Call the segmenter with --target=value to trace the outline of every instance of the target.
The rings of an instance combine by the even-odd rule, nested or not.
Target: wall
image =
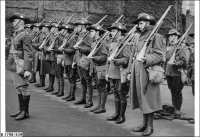
[[[119,16],[123,14],[124,18],[120,22],[127,24],[128,30],[134,25],[130,23],[136,19],[139,13],[144,12],[154,16],[158,20],[162,15],[168,7],[170,5],[176,3],[172,0],[165,1],[155,0],[106,0],[108,1],[102,0],[67,0],[69,1],[63,0],[42,0],[38,1],[38,0],[31,1],[31,0],[27,1],[17,0],[6,0],[6,21],[11,15],[15,13],[20,13],[25,15],[29,17],[32,22],[39,22],[45,19],[49,22],[52,18],[56,17],[57,21],[63,17],[65,18],[65,22],[72,14],[75,14],[75,18],[71,21],[74,22],[77,18],[84,17],[91,15],[88,20],[95,23],[102,18],[105,14],[110,15],[101,23],[106,27],[110,26]],[[160,30],[160,34],[166,34],[170,28],[175,27],[175,12],[174,8],[172,8],[166,18]],[[178,29],[182,32],[181,13],[181,9],[178,12]],[[8,35],[11,30],[10,23],[6,22],[6,35]],[[178,7],[182,7],[182,2],[179,0]]]

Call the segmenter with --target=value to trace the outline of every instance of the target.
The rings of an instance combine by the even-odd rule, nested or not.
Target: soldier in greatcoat
[[[58,48],[63,52],[64,56],[64,60],[63,61],[64,65],[63,65],[65,68],[65,72],[67,76],[68,80],[70,84],[70,92],[69,90],[68,95],[65,96],[61,99],[68,101],[74,101],[75,99],[76,83],[76,69],[74,69],[72,68],[73,58],[76,51],[74,47],[73,46],[75,45],[76,41],[75,37],[76,37],[75,33],[73,37],[72,35],[71,37],[65,44],[62,48]],[[64,38],[67,39],[74,32],[75,26],[71,23],[67,24],[62,25],[62,27],[60,28],[65,30],[64,34]]]
[[[187,62],[188,49],[185,49],[185,45],[181,44],[178,49],[176,53],[178,52],[178,53],[175,58],[175,63],[172,65],[171,65],[167,63],[166,67],[166,72],[165,72],[167,80],[168,88],[170,89],[172,98],[172,105],[175,106],[176,109],[174,118],[179,118],[181,115],[181,107],[183,99],[182,94],[182,90],[184,86],[181,79],[181,74],[180,69],[188,67],[187,66],[186,64]],[[167,35],[165,36],[168,36],[169,43],[166,55],[166,62],[168,62],[170,59],[174,51],[178,44],[178,38],[181,36],[179,32],[175,29],[171,29]]]
[[[7,63],[7,67],[11,72],[12,78],[14,82],[16,89],[18,93],[19,106],[19,110],[16,114],[11,114],[11,117],[15,117],[15,120],[20,120],[24,119],[29,118],[29,109],[30,93],[28,87],[29,85],[26,79],[26,78],[31,76],[32,66],[32,61],[33,59],[31,45],[31,36],[27,33],[26,32],[24,28],[24,25],[30,23],[30,19],[24,16],[19,14],[12,15],[9,19],[13,24],[14,29],[14,33],[12,39],[12,43],[10,51],[10,55],[9,55]],[[22,64],[22,60],[24,61]]]
[[[93,61],[95,65],[95,67],[97,74],[97,93],[98,103],[96,107],[90,110],[90,111],[95,113],[96,114],[105,113],[106,111],[106,110],[105,106],[107,98],[106,88],[107,82],[105,78],[106,73],[106,63],[108,55],[108,49],[105,44],[105,41],[102,46],[99,49],[97,46],[96,52],[91,58]],[[101,38],[101,37],[105,31],[100,25],[97,25],[95,24],[87,28],[90,33],[90,35],[93,39],[92,47],[94,48],[94,47],[98,42]]]
[[[149,81],[148,74],[148,70],[147,72],[148,67],[162,63],[164,54],[162,50],[163,42],[164,41],[162,36],[161,35],[157,33],[151,42],[145,53],[145,58],[143,58],[143,61],[138,61],[134,55],[138,55],[144,45],[144,42],[151,32],[156,22],[155,18],[152,16],[145,13],[142,13],[138,15],[138,19],[137,19],[132,23],[137,24],[138,24],[138,28],[137,28],[140,35],[137,42],[133,44],[132,52],[130,58],[131,63],[132,61],[131,70],[130,92],[130,98],[131,108],[134,109],[140,108],[142,110],[143,116],[143,123],[138,127],[133,129],[133,132],[143,132],[142,135],[145,136],[151,135],[153,132],[153,118],[154,112],[155,112],[162,109],[161,98],[160,89],[160,85],[156,83],[151,83],[151,81]]]
[[[81,82],[81,90],[82,94],[81,99],[74,103],[75,105],[84,104],[85,104],[84,108],[88,108],[93,106],[92,98],[93,92],[92,77],[93,69],[91,65],[92,65],[88,59],[86,59],[86,57],[90,52],[91,48],[92,38],[88,35],[87,35],[81,44],[77,47],[75,47],[76,49],[76,53],[74,57],[74,62],[76,62],[77,66],[78,75],[79,75]],[[86,19],[78,19],[75,25],[77,25],[77,28],[79,35],[77,38],[77,43],[87,32],[86,26],[92,24]],[[88,94],[89,96],[87,104],[86,102],[86,93],[88,89]]]
[[[115,59],[110,61],[108,59],[107,63],[106,78],[108,80],[109,80],[111,89],[114,93],[115,105],[115,114],[112,115],[108,117],[107,118],[108,121],[116,121],[117,124],[122,123],[125,121],[124,112],[125,114],[126,104],[126,94],[124,97],[124,90],[122,93],[121,88],[121,80],[120,69],[119,65],[118,65],[114,63],[119,63],[117,62],[120,60],[116,60],[116,62],[115,61]],[[127,29],[120,23],[113,23],[111,27],[107,30],[110,31],[112,36],[112,41],[108,47],[110,47],[109,50],[109,54],[111,55],[116,49],[119,45],[119,44],[123,39],[124,36],[122,34],[127,32]],[[127,59],[125,56],[126,63],[125,61],[125,65],[127,63],[128,65]],[[128,52],[127,54],[129,54]]]

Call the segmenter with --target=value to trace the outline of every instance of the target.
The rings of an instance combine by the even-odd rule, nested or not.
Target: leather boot
[[[178,93],[176,97],[176,109],[180,111],[181,110],[182,102],[183,100],[181,91],[178,91]]]
[[[60,89],[60,82],[59,78],[56,78],[57,84],[57,86],[58,90],[54,92],[51,93],[51,95],[56,95],[61,92]]]
[[[34,72],[32,72],[32,78],[27,82],[31,83],[35,83],[36,81],[36,73]]]
[[[115,124],[120,124],[124,122],[125,122],[125,113],[127,105],[127,102],[125,101],[121,101],[121,105],[120,114],[119,118],[115,121],[117,123]]]
[[[91,109],[90,112],[93,112],[99,108],[101,104],[101,90],[100,92],[98,85],[97,87],[97,97],[98,103],[96,107]]]
[[[148,120],[147,127],[143,133],[141,134],[144,136],[150,136],[153,132],[153,114],[155,113],[149,113],[148,116]]]
[[[22,94],[18,94],[19,108],[18,112],[14,113],[16,114],[11,114],[10,117],[16,117],[21,113],[23,106],[23,98]]]
[[[93,88],[91,84],[89,87],[88,85],[88,92],[89,94],[88,101],[84,107],[85,108],[89,108],[93,106],[92,98],[93,94]]]
[[[75,99],[76,83],[76,80],[75,79],[71,81],[73,82],[71,84],[70,82],[71,91],[70,89],[71,94],[70,97],[65,101],[74,101]]]
[[[95,114],[105,113],[106,112],[105,105],[107,98],[107,94],[105,90],[101,93],[101,103],[100,108],[94,111],[94,115]]]
[[[46,92],[50,92],[54,91],[53,84],[54,86],[55,76],[56,75],[49,74],[49,87],[46,91]]]
[[[62,77],[60,80],[60,92],[55,96],[59,97],[64,96],[64,79]]]
[[[120,114],[120,100],[115,99],[115,111],[116,111],[114,115],[107,117],[108,122],[109,121],[113,121],[117,120]]]
[[[14,119],[16,120],[22,120],[28,118],[29,118],[29,109],[28,111],[29,107],[30,95],[28,96],[23,97],[23,105],[21,113]]]
[[[145,131],[146,127],[147,127],[148,115],[149,114],[143,114],[143,123],[138,127],[132,129],[133,132],[141,132]]]
[[[82,95],[81,99],[74,103],[76,105],[82,104],[86,104],[86,98],[85,100],[86,96],[87,86],[86,84],[81,84],[82,88]]]

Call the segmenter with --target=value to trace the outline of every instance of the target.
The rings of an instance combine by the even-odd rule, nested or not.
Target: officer
[[[105,107],[107,96],[106,90],[106,86],[107,82],[105,78],[107,55],[108,57],[108,49],[105,44],[106,43],[100,43],[104,45],[102,45],[101,48],[97,48],[96,54],[94,54],[91,58],[95,64],[97,75],[97,93],[98,103],[96,107],[90,110],[92,113],[93,111],[95,115],[96,114],[105,113],[106,111]],[[87,28],[87,30],[91,32],[90,33],[91,38],[93,38],[93,42],[92,45],[95,46],[99,41],[101,37],[105,31],[101,26],[95,24],[90,27]]]
[[[19,110],[17,113],[9,115],[12,117],[15,117],[15,120],[20,120],[24,119],[29,118],[29,109],[30,93],[28,88],[29,84],[27,83],[26,78],[31,76],[32,63],[32,59],[31,40],[31,36],[26,34],[28,33],[24,30],[24,25],[30,23],[30,19],[24,16],[19,14],[15,14],[8,19],[12,22],[13,22],[14,32],[12,41],[12,45],[10,50],[10,54],[8,58],[8,63],[7,61],[8,68],[11,72],[12,77],[17,91],[18,92],[19,106]],[[24,61],[22,64],[22,60]]]
[[[121,79],[120,72],[120,68],[114,64],[115,60],[111,60],[113,61],[107,61],[107,65],[106,78],[110,83],[110,87],[113,92],[114,92],[115,104],[115,114],[112,115],[108,117],[107,118],[108,121],[115,121],[119,118],[121,122],[124,122],[125,120],[124,114],[123,113],[121,117],[120,115],[121,105],[121,101],[123,101],[124,101],[123,99],[121,100],[120,97],[119,92],[122,96],[121,88],[121,84],[120,79]],[[113,41],[111,42],[109,47],[111,48],[109,50],[110,56],[114,50],[115,51],[119,44],[122,40],[123,38],[122,34],[127,32],[126,26],[125,28],[121,23],[113,23],[111,27],[107,30],[111,32],[111,33]],[[123,102],[123,109],[122,109],[125,113],[124,109],[126,109],[126,108]],[[123,117],[123,120],[120,118]],[[116,123],[118,123],[117,121]]]
[[[130,58],[132,63],[133,62],[131,66],[131,71],[130,92],[130,100],[132,109],[136,109],[139,108],[142,110],[143,116],[143,122],[140,126],[133,129],[133,132],[143,132],[142,135],[144,136],[148,136],[152,134],[153,132],[153,118],[154,112],[162,109],[161,99],[160,88],[158,83],[152,83],[152,82],[148,80],[148,71],[145,69],[156,64],[162,63],[164,54],[162,50],[163,44],[164,41],[162,36],[160,34],[156,33],[152,40],[150,44],[151,46],[146,50],[145,59],[144,57],[142,61],[135,59],[138,57],[133,55],[138,55],[144,45],[144,42],[148,36],[149,36],[152,31],[153,27],[156,23],[156,21],[154,17],[145,13],[141,13],[135,21],[133,21],[134,24],[138,24],[138,28],[137,28],[140,34],[137,41],[133,45],[132,52]],[[135,57],[134,59],[132,58]]]
[[[192,91],[193,97],[195,95],[195,91],[194,87],[195,83],[194,81],[195,77],[194,79],[195,66],[194,68],[195,64],[194,66],[194,53],[195,55],[194,51],[195,53],[194,37],[194,33],[188,35],[194,39],[190,42],[190,56],[188,64],[188,68],[187,75],[188,78],[187,79],[188,83],[192,83]],[[194,123],[194,120],[189,120],[189,123]]]
[[[180,49],[181,49],[181,46],[180,46],[178,51],[176,51],[180,53],[177,54],[175,58],[175,64],[171,65],[167,64],[166,67],[166,75],[168,86],[169,90],[170,89],[172,97],[172,105],[174,105],[176,109],[174,118],[179,118],[181,115],[181,107],[183,98],[182,95],[182,90],[184,86],[181,79],[181,72],[178,70],[184,67],[186,67],[187,57],[187,50],[185,49],[183,49],[179,52]],[[179,32],[175,29],[171,29],[167,35],[165,36],[168,36],[169,44],[168,49],[166,55],[166,61],[167,63],[170,59],[174,51],[178,44],[178,38],[181,36]],[[181,45],[184,46],[185,48],[185,45]]]
[[[81,89],[82,94],[81,99],[74,103],[75,105],[84,104],[85,104],[84,108],[88,108],[93,106],[92,98],[93,92],[92,79],[93,67],[90,65],[92,65],[89,60],[85,57],[90,53],[91,47],[92,39],[88,34],[85,39],[83,41],[79,46],[80,47],[75,47],[76,49],[76,53],[74,57],[74,62],[76,62],[77,66],[78,75],[79,75],[81,82]],[[91,23],[89,23],[87,19],[78,19],[75,25],[77,25],[77,28],[76,28],[79,34],[77,41],[79,41],[87,32],[86,26],[89,25],[91,25]],[[88,91],[89,98],[87,104],[86,101],[86,93],[87,89]]]
[[[74,101],[75,99],[76,83],[76,69],[74,69],[72,68],[73,58],[76,51],[73,46],[74,46],[76,42],[75,35],[75,34],[65,43],[62,44],[66,44],[61,48],[58,49],[62,51],[63,51],[64,55],[64,62],[65,72],[68,78],[70,85],[70,90],[68,94],[68,95],[63,97],[62,100],[70,101]],[[66,39],[71,35],[73,34],[71,33],[75,33],[74,30],[75,26],[71,23],[67,24],[62,25],[62,27],[60,28],[65,30],[64,34],[64,38]]]

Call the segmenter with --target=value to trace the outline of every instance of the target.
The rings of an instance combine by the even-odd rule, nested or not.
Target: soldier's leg
[[[60,92],[55,96],[59,97],[64,96],[64,79],[63,74],[62,74],[57,75],[59,76],[60,86]]]
[[[117,85],[118,87],[117,83],[118,85],[120,80],[116,79],[110,79],[110,86],[115,88],[111,89],[111,91],[112,89],[114,93],[115,105],[115,114],[111,116],[107,117],[108,122],[109,121],[113,121],[117,120],[120,114],[120,101],[121,103],[120,99],[118,91],[119,92],[117,89]]]
[[[36,81],[36,72],[32,72],[32,76],[30,80],[29,79],[29,83],[35,83]]]
[[[55,74],[57,85],[57,90],[54,91],[50,94],[54,95],[57,95],[60,91],[60,80],[58,74],[57,73]]]
[[[86,104],[86,97],[87,85],[86,81],[83,76],[83,72],[84,73],[82,68],[79,66],[77,66],[78,75],[79,75],[81,83],[81,91],[82,95],[81,99],[74,103],[75,105],[82,104]]]
[[[69,101],[74,101],[75,99],[76,84],[76,79],[77,71],[72,68],[71,67],[70,65],[70,76],[69,74],[70,82],[70,97],[66,100]]]
[[[138,127],[132,129],[133,132],[141,132],[145,131],[145,130],[147,126],[148,118],[148,114],[143,114],[143,123]]]
[[[89,73],[89,70],[85,70],[84,68],[84,77],[86,81],[87,85],[88,95],[88,100],[85,106],[83,107],[85,108],[89,108],[93,106],[92,95],[93,97],[93,89],[92,78]]]
[[[124,122],[125,122],[125,113],[127,105],[127,96],[126,98],[127,92],[127,83],[121,83],[121,90],[119,92],[120,99],[121,103],[120,101],[121,108],[120,109],[120,115],[119,117],[116,121],[115,120],[116,124],[120,124]]]
[[[70,67],[72,66],[68,65],[65,65],[64,68],[64,72],[69,82],[70,86],[70,90],[67,95],[66,94],[63,98],[62,96],[62,100],[64,100],[68,99],[71,95],[71,81],[72,83],[70,76]]]
[[[182,90],[184,86],[181,80],[181,77],[178,77],[180,78],[176,78],[178,79],[176,80],[178,84],[177,85],[176,98],[177,98],[176,102],[177,100],[176,104],[177,110],[179,110],[180,112],[183,100],[182,94]]]
[[[175,79],[171,76],[167,76],[166,78],[167,78],[168,89],[169,88],[171,92],[172,104],[172,105],[176,107],[176,101],[175,92],[176,88],[175,90],[173,86],[174,80]]]
[[[153,117],[154,113],[149,113],[148,115],[148,119],[147,126],[145,130],[142,134],[144,136],[148,136],[152,134],[153,132]]]

